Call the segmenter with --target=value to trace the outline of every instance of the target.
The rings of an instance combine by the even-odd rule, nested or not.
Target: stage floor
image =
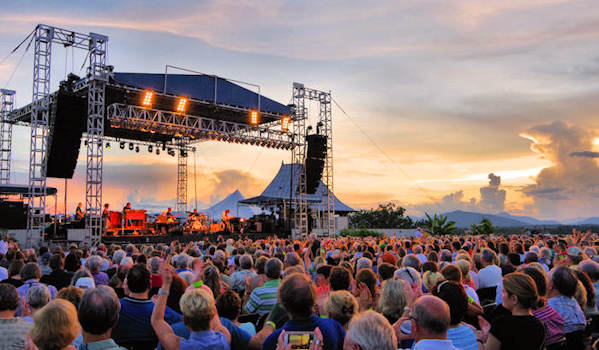
[[[198,233],[194,234],[176,235],[151,235],[107,236],[102,236],[102,243],[107,244],[125,244],[129,243],[136,244],[146,244],[169,243],[175,240],[182,243],[186,243],[194,241],[207,241],[216,242],[219,236],[226,240],[229,239],[244,239],[249,238],[253,240],[264,239],[275,234],[276,233],[252,233],[246,234],[216,233],[212,234]],[[283,234],[276,234],[279,237],[286,237],[289,235]]]

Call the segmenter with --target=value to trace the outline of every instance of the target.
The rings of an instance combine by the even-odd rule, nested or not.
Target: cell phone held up
[[[311,345],[315,338],[314,332],[308,331],[304,332],[300,331],[286,331],[284,338],[284,344],[286,345],[290,344],[292,349],[305,349],[305,350],[309,349]]]

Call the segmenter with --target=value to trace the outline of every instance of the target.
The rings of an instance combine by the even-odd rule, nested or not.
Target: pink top
[[[534,311],[533,310],[533,315],[542,323],[545,325],[546,331],[546,345],[550,345],[564,339],[564,322],[562,316],[554,309],[550,305],[546,305]]]

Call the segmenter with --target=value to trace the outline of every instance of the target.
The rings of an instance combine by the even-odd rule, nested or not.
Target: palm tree
[[[424,229],[432,235],[447,235],[452,233],[455,228],[455,221],[448,221],[447,216],[440,215],[434,214],[433,218],[427,213],[425,213],[426,217],[424,224]]]
[[[483,217],[483,218],[479,224],[472,224],[471,227],[472,234],[479,235],[489,235],[494,233],[496,229],[493,225],[491,221],[488,219]]]

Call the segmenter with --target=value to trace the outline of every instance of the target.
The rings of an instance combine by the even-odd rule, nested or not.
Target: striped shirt
[[[564,333],[571,333],[576,331],[583,330],[586,324],[586,319],[584,314],[580,307],[574,298],[571,298],[561,295],[547,299],[549,300],[546,302],[562,316],[564,323]]]
[[[257,313],[261,316],[269,313],[277,302],[277,293],[281,282],[279,279],[267,281],[262,287],[259,287],[253,290],[247,303],[246,304],[244,309],[246,313]]]
[[[465,324],[462,324],[457,327],[449,329],[447,335],[447,339],[452,341],[454,347],[464,350],[478,350],[478,344],[475,333],[472,327]]]
[[[546,305],[534,311],[533,310],[533,315],[542,323],[545,325],[546,333],[546,337],[545,341],[546,345],[550,345],[558,342],[564,339],[564,322],[562,316],[554,309],[550,305]]]

